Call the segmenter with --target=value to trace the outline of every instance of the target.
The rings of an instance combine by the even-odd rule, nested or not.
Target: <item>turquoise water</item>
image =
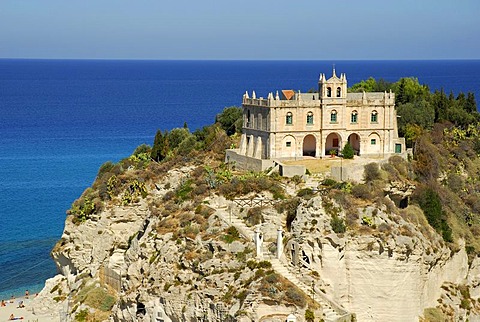
[[[44,279],[54,276],[56,269],[48,253],[61,236],[66,212],[70,205],[93,181],[100,165],[106,161],[116,161],[127,156],[141,143],[152,144],[156,130],[183,126],[185,120],[192,130],[213,123],[216,114],[226,106],[239,105],[244,92],[255,90],[258,96],[267,96],[268,92],[287,88],[304,91],[315,87],[320,71],[330,75],[333,62],[338,73],[346,72],[350,84],[372,76],[392,81],[407,76],[415,76],[435,90],[444,87],[447,92],[472,91],[480,97],[480,61],[342,61],[338,62],[316,61],[86,61],[36,60],[0,60],[0,298],[23,294],[27,288],[33,293],[41,289]]]

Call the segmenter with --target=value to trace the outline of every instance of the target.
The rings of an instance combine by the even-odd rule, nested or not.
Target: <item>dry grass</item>
[[[353,165],[366,164],[370,162],[377,162],[381,160],[381,158],[370,158],[356,157],[352,160],[344,159],[337,157],[332,158],[330,157],[326,157],[322,159],[318,159],[310,157],[306,157],[301,160],[291,160],[283,161],[281,162],[287,165],[303,165],[312,173],[323,173],[330,172],[332,166],[341,166],[347,167]]]

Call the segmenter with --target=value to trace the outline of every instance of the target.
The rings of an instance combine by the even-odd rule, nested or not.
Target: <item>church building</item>
[[[327,156],[339,154],[347,142],[351,143],[356,155],[386,157],[392,154],[405,152],[405,138],[398,138],[397,118],[395,106],[395,96],[393,92],[348,93],[346,74],[336,75],[334,68],[332,77],[328,79],[321,73],[318,84],[318,92],[310,93],[302,93],[289,90],[268,94],[267,98],[257,98],[254,91],[250,97],[248,92],[243,95],[243,126],[240,146],[233,154],[259,160],[288,159],[307,157],[321,158]]]

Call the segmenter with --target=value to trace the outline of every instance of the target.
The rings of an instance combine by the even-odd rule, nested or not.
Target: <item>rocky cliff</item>
[[[145,194],[132,198],[132,202],[125,202],[125,192],[105,203],[101,209],[80,222],[72,215],[67,217],[64,233],[52,253],[60,274],[47,282],[45,288],[35,302],[35,311],[62,312],[79,320],[150,321],[285,321],[288,314],[295,313],[298,322],[313,316],[329,321],[416,321],[437,316],[449,320],[474,320],[479,312],[480,280],[480,261],[476,258],[470,264],[461,241],[455,248],[447,244],[428,224],[421,210],[413,205],[400,209],[387,197],[376,203],[347,199],[348,208],[335,197],[336,191],[295,195],[304,185],[294,181],[282,181],[285,190],[290,192],[285,201],[274,201],[272,193],[267,191],[245,193],[241,198],[261,203],[242,205],[224,197],[227,192],[205,187],[204,181],[212,179],[210,170],[196,164],[186,164],[181,167],[169,170],[153,180],[145,180]],[[127,170],[126,178],[138,178],[138,172]]]

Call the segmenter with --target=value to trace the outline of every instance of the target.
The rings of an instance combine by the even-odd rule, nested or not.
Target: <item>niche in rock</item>
[[[146,309],[144,304],[140,302],[137,302],[137,309],[136,313],[137,317],[140,316],[145,316],[146,314]]]

